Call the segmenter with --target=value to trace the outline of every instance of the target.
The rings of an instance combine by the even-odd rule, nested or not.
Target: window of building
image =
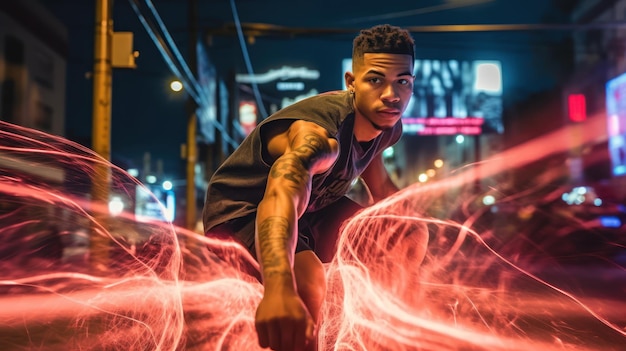
[[[37,108],[35,112],[36,113],[34,122],[35,128],[40,130],[47,131],[52,131],[53,119],[53,108],[45,103],[39,102],[37,104]]]
[[[13,65],[23,65],[25,61],[24,56],[24,45],[22,41],[15,37],[11,35],[6,35],[5,40],[4,55],[7,65],[15,64]]]
[[[37,51],[34,55],[33,75],[36,82],[45,88],[52,89],[54,85],[54,62],[53,57],[49,54],[41,51]]]
[[[16,107],[16,85],[14,79],[8,79],[2,82],[2,87],[0,101],[0,119],[10,123],[16,123],[15,109]]]

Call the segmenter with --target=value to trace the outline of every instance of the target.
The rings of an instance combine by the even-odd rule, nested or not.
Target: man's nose
[[[397,102],[401,99],[400,98],[395,89],[393,85],[394,84],[391,84],[387,85],[382,94],[381,97],[382,100],[390,102]]]

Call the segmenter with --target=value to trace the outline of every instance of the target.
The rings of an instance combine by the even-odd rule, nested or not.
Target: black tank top
[[[257,206],[263,197],[269,171],[271,166],[263,156],[262,136],[265,128],[279,120],[304,120],[316,123],[326,129],[338,142],[340,151],[336,161],[332,167],[324,173],[313,176],[311,194],[307,212],[317,211],[339,199],[347,193],[353,180],[357,178],[375,157],[385,149],[398,141],[402,132],[402,125],[400,121],[391,129],[383,132],[370,143],[363,145],[356,141],[353,131],[354,125],[354,112],[352,96],[346,91],[335,91],[304,99],[277,112],[260,123],[232,154],[224,162],[213,175],[208,186],[203,213],[203,220],[205,232],[218,225],[227,221],[255,213]]]

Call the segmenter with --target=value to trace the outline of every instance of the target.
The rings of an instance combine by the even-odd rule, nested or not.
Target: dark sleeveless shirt
[[[347,193],[353,180],[357,178],[376,156],[399,140],[402,132],[402,125],[400,121],[391,129],[384,131],[364,147],[354,139],[354,110],[352,96],[346,91],[336,91],[322,94],[304,99],[277,112],[260,123],[232,154],[224,162],[213,175],[208,186],[203,213],[203,220],[205,233],[219,224],[255,213],[257,206],[263,198],[271,164],[263,156],[262,136],[265,130],[278,120],[306,120],[317,124],[326,129],[331,137],[335,138],[338,142],[340,150],[336,161],[330,169],[324,173],[313,176],[310,200],[306,212],[317,211],[338,200]]]

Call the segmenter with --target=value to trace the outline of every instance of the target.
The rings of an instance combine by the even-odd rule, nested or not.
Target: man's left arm
[[[370,164],[361,175],[362,178],[365,182],[373,197],[376,202],[381,200],[400,190],[390,177],[384,165],[382,154],[380,154],[372,160]]]

